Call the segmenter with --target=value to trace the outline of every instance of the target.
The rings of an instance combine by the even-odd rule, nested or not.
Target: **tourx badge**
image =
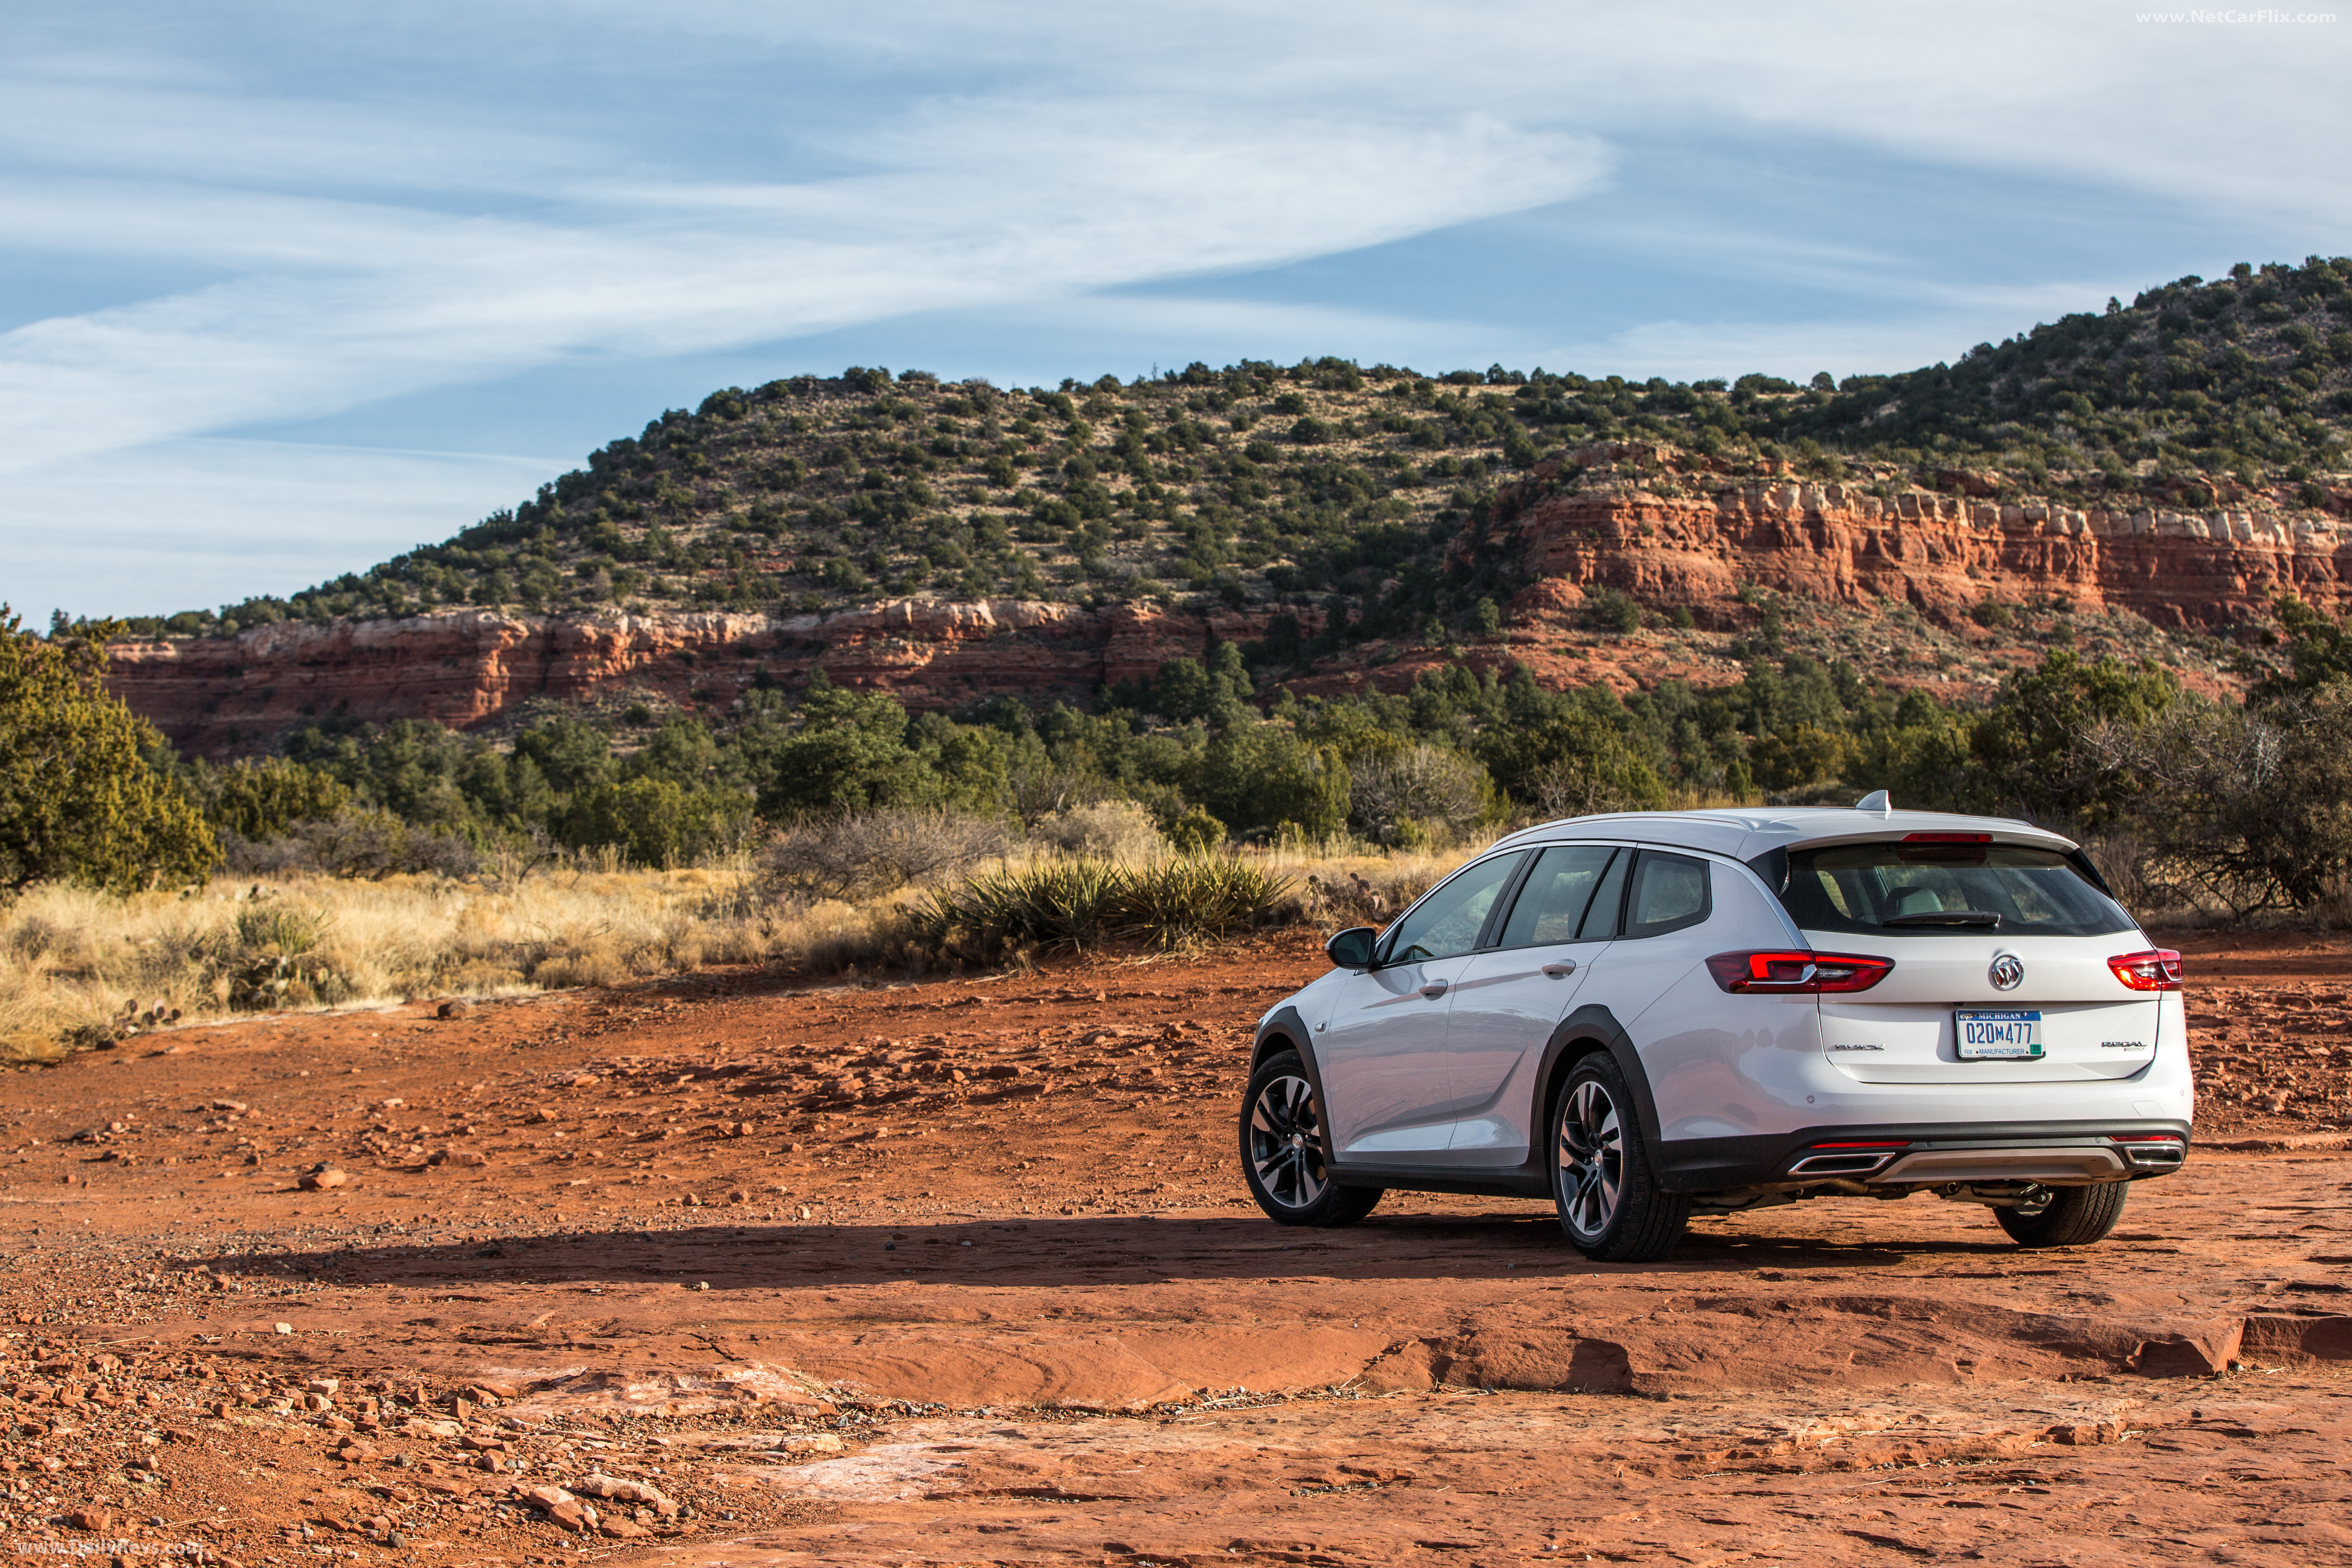
[[[2022,983],[2024,972],[2021,961],[2013,954],[2005,953],[1996,956],[1990,966],[1989,974],[1994,988],[2004,991],[2013,990]]]

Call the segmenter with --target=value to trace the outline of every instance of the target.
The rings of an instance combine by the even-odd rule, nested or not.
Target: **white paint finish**
[[[1443,1154],[1450,1135],[1442,1106],[1446,1079],[1444,1047],[1451,996],[1424,997],[1423,987],[1455,979],[1470,961],[1465,956],[1397,964],[1345,978],[1341,983],[1325,1032],[1317,1037],[1316,1047],[1333,1146],[1343,1158],[1373,1152]]]
[[[1605,971],[1609,942],[1593,941],[1490,951],[1473,958],[1456,986],[1446,1041],[1450,1114],[1454,1117],[1449,1145],[1459,1163],[1507,1166],[1521,1163],[1531,1145],[1541,1056],[1557,1025],[1572,1010],[1590,976]],[[1547,974],[1544,966],[1576,965],[1567,974]]]

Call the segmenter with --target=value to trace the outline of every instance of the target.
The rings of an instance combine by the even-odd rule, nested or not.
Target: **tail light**
[[[1761,951],[1719,953],[1706,960],[1706,966],[1722,991],[1738,994],[1805,994],[1858,992],[1872,988],[1892,970],[1895,962],[1885,958],[1796,951]]]
[[[2146,992],[2176,991],[2181,988],[2182,962],[2179,952],[2171,950],[2147,950],[2112,957],[2106,961],[2109,968],[2123,985],[2131,990]]]

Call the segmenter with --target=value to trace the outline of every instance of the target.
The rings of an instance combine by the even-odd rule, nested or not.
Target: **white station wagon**
[[[1885,1199],[1920,1193],[1989,1205],[2007,1235],[2028,1247],[2090,1244],[2114,1228],[2131,1181],[2180,1169],[2192,1131],[2193,1089],[2177,952],[2152,945],[2074,842],[2019,821],[1894,810],[1882,792],[1853,807],[1623,814],[1559,821],[1510,836],[1462,867],[1386,927],[1343,930],[1326,944],[1336,966],[1262,1018],[1239,1129],[1244,1172],[1259,1205],[1280,1223],[1338,1226],[1363,1218],[1389,1188],[1551,1197],[1571,1244],[1595,1259],[1652,1260],[1672,1249],[1692,1215],[1721,1215],[1836,1194]]]

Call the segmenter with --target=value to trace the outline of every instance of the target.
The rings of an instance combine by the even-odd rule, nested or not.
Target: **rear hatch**
[[[1942,833],[1872,842],[1803,847],[1775,854],[1762,870],[1816,950],[1890,958],[1895,967],[1867,991],[1822,995],[1823,1052],[1842,1073],[1865,1083],[2041,1084],[2130,1078],[2148,1067],[2158,1047],[2158,992],[2134,986],[2148,976],[2109,962],[2143,953],[2148,944],[2077,853],[2040,845],[1995,842],[1990,834]]]

